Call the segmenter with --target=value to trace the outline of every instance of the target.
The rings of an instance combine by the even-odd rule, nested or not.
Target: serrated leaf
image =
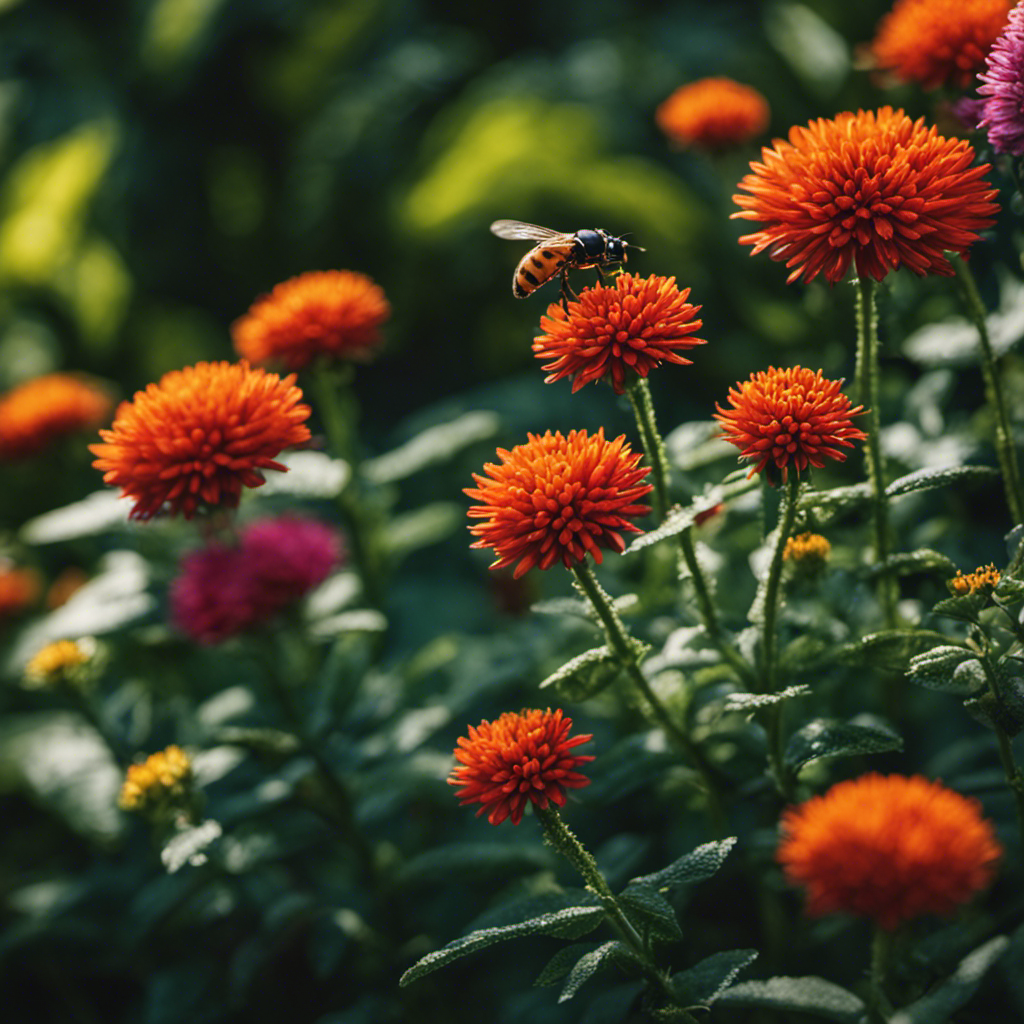
[[[953,975],[937,985],[923,997],[899,1011],[890,1018],[890,1024],[944,1024],[954,1012],[966,1004],[977,989],[985,973],[1004,953],[1010,942],[1008,936],[997,936],[976,949],[962,959]]]
[[[865,574],[868,579],[883,575],[902,576],[920,572],[939,572],[945,577],[954,575],[957,567],[955,563],[947,556],[931,549],[924,548],[911,552],[902,552],[888,556],[882,564],[872,566]]]
[[[833,651],[834,643],[822,637],[803,632],[786,645],[779,658],[779,675],[785,677],[792,674],[833,660]]]
[[[470,445],[493,436],[501,426],[500,416],[490,411],[470,411],[450,422],[427,428],[399,447],[363,463],[361,471],[366,478],[377,484],[395,483],[429,467],[449,460],[460,450]]]
[[[722,713],[749,711],[751,712],[798,697],[810,695],[812,691],[807,684],[797,684],[772,694],[738,693],[731,693],[726,696],[722,709]]]
[[[457,843],[426,851],[403,864],[396,878],[397,884],[406,886],[440,883],[456,878],[462,881],[496,878],[506,881],[518,875],[552,868],[557,859],[550,848],[530,845],[503,843]]]
[[[669,891],[681,885],[697,883],[713,876],[718,870],[738,840],[735,836],[701,845],[660,871],[631,879],[629,885],[647,885],[662,893]]]
[[[604,920],[606,912],[594,896],[587,892],[577,890],[527,899],[486,915],[486,920],[501,920],[512,917],[507,923],[476,929],[422,958],[402,975],[399,984],[403,986],[476,951],[497,943],[528,935],[550,935],[563,938],[578,938],[593,930]],[[537,907],[562,903],[560,908],[536,914]]]
[[[924,629],[904,630],[882,630],[865,636],[858,643],[844,649],[843,654],[852,655],[852,660],[865,662],[883,670],[903,672],[907,670],[910,661],[914,656],[939,644],[948,644],[948,637],[938,632]]]
[[[602,645],[584,652],[571,659],[554,672],[549,675],[539,684],[541,689],[552,686],[564,680],[568,680],[581,673],[596,666],[615,660],[615,657],[608,645]]]
[[[566,1002],[576,994],[583,984],[601,970],[610,966],[617,962],[637,962],[636,958],[623,943],[617,940],[610,940],[594,950],[581,956],[569,973],[558,999],[559,1003]]]
[[[967,662],[972,660],[977,661],[977,655],[972,651],[964,647],[946,644],[935,647],[911,659],[907,675],[915,683],[930,689],[963,694],[970,694],[976,687],[967,676],[957,676],[957,670]]]
[[[976,622],[978,613],[988,600],[988,595],[982,591],[962,595],[955,595],[937,602],[932,609],[933,613],[972,623]]]
[[[938,468],[925,467],[892,481],[886,488],[885,494],[890,499],[913,493],[957,484],[962,485],[967,483],[989,481],[998,476],[999,472],[995,468],[987,466],[967,466],[960,465]]]
[[[822,491],[810,490],[797,499],[797,511],[835,512],[855,507],[870,500],[872,490],[867,482],[854,485],[834,488]]]
[[[841,1024],[860,1024],[867,1008],[859,997],[838,985],[817,976],[794,977],[778,976],[762,981],[747,981],[728,988],[718,996],[718,1005],[766,1008],[810,1014]]]
[[[681,940],[683,936],[674,909],[662,895],[652,886],[643,884],[631,884],[617,897],[625,912],[640,934],[645,937],[649,934],[656,938],[672,941]]]
[[[555,953],[542,970],[534,982],[534,986],[541,987],[553,985],[566,976],[581,956],[594,950],[598,947],[598,943],[575,943],[560,949]]]
[[[687,1006],[708,1006],[714,1002],[740,972],[758,957],[758,951],[753,949],[736,949],[713,954],[687,970],[673,976],[672,983],[682,1003]]]
[[[795,772],[815,760],[828,757],[854,756],[902,750],[903,744],[902,738],[884,723],[876,722],[869,724],[853,721],[843,723],[821,718],[808,723],[796,731],[789,740],[784,757],[785,764]]]
[[[1006,575],[1002,575],[993,592],[994,597],[1005,603],[1012,603],[1024,599],[1024,581],[1019,580]]]

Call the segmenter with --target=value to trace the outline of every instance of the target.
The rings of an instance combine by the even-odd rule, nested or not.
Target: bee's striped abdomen
[[[524,298],[553,277],[569,262],[574,252],[574,244],[545,245],[541,244],[530,250],[522,259],[515,272],[513,282],[513,293],[518,298]]]

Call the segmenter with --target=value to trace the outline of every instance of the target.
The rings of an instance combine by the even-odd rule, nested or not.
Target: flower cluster
[[[1010,13],[1008,22],[987,55],[985,70],[979,76],[981,84],[978,89],[980,100],[974,101],[978,127],[985,129],[989,142],[996,152],[1024,157],[1024,6],[1018,4]]]
[[[959,569],[955,577],[948,581],[949,588],[955,595],[964,596],[981,591],[990,591],[998,585],[1001,574],[992,563],[986,566],[978,567],[973,573],[965,574]]]
[[[214,542],[185,556],[170,591],[171,617],[178,629],[193,639],[204,644],[215,644],[264,624],[325,580],[339,563],[342,555],[341,537],[333,528],[315,521],[293,515],[253,522],[241,530],[236,546]]]
[[[844,461],[846,457],[839,447],[853,447],[852,441],[865,439],[866,435],[852,424],[852,418],[863,411],[862,407],[851,408],[850,400],[840,391],[843,381],[827,380],[821,373],[797,366],[789,369],[772,368],[752,374],[750,379],[729,390],[729,410],[718,405],[715,417],[723,427],[722,437],[741,449],[740,458],[753,464],[748,476],[767,471],[769,481],[774,483],[779,473],[785,482],[790,465],[799,473],[809,466],[823,468],[826,459]]]
[[[763,95],[755,89],[726,77],[709,77],[681,86],[659,105],[654,116],[658,126],[671,141],[681,146],[693,146],[716,151],[740,145],[760,135],[768,128],[769,106]]]
[[[104,472],[105,483],[121,487],[124,495],[135,499],[131,517],[146,520],[164,510],[190,518],[202,507],[237,507],[243,486],[254,488],[264,484],[263,470],[287,470],[273,459],[284,449],[308,442],[311,433],[305,423],[311,413],[293,376],[283,378],[243,363],[203,362],[169,374],[119,407],[111,429],[99,431],[104,443],[89,446],[97,458],[92,465]]]
[[[948,914],[989,883],[1002,852],[991,824],[981,816],[979,803],[925,778],[873,773],[838,785],[800,806],[785,811],[782,821],[783,839],[777,855],[791,883],[807,888],[807,911],[813,915],[841,911],[870,918],[885,930],[926,914]]]
[[[88,668],[97,654],[97,644],[93,638],[87,637],[76,640],[64,639],[50,643],[37,652],[27,663],[24,670],[25,683],[28,687],[55,689],[63,686],[82,690],[92,678]]]
[[[509,450],[497,449],[501,464],[485,463],[485,476],[472,474],[478,486],[463,491],[481,504],[469,507],[468,516],[483,521],[470,527],[470,532],[478,538],[471,547],[493,549],[498,557],[490,568],[499,569],[518,561],[514,573],[516,579],[535,566],[545,570],[560,561],[568,568],[584,560],[588,553],[600,564],[604,547],[621,553],[626,546],[621,532],[642,532],[628,519],[648,514],[651,507],[637,503],[654,488],[643,482],[650,469],[639,465],[641,454],[633,454],[623,435],[607,442],[602,429],[592,437],[584,430],[528,435],[528,442]]]
[[[302,369],[318,356],[355,361],[367,361],[381,344],[380,326],[390,317],[390,306],[382,289],[369,277],[357,272],[343,270],[305,273],[276,285],[270,294],[261,297],[233,324],[232,332],[236,350],[241,357],[255,363],[276,363],[292,370]]]
[[[98,383],[70,374],[56,373],[39,377],[22,384],[0,397],[0,461],[31,457],[43,451],[58,439],[79,432],[96,429],[108,419],[113,407],[111,396]]]
[[[980,67],[1006,21],[1011,0],[897,0],[892,9],[879,23],[870,48],[876,64],[881,69],[890,71],[900,80],[917,83],[928,90],[944,85],[965,89]]]
[[[574,769],[592,760],[592,756],[575,754],[573,749],[593,738],[590,734],[569,737],[572,721],[560,711],[524,710],[518,713],[506,712],[493,722],[483,721],[476,727],[469,726],[469,737],[460,737],[454,755],[458,762],[447,781],[451,785],[461,787],[456,794],[462,805],[481,803],[477,816],[487,813],[489,824],[497,825],[507,819],[517,826],[529,801],[544,809],[552,803],[559,807],[566,803],[565,790],[587,786],[590,780]]]
[[[831,552],[831,544],[824,536],[809,532],[805,532],[788,538],[786,542],[783,554],[784,560],[796,563],[802,568],[814,571],[818,570],[826,564]]]
[[[129,766],[119,797],[119,806],[126,811],[154,816],[183,805],[191,798],[193,785],[192,763],[187,754],[177,745],[170,745],[162,751],[152,754],[143,762]]]
[[[831,284],[840,281],[853,262],[859,275],[881,280],[892,270],[905,266],[917,274],[953,275],[946,251],[964,254],[994,220],[996,192],[983,180],[988,164],[974,165],[975,153],[968,141],[944,138],[921,118],[914,122],[901,110],[884,107],[877,111],[842,112],[834,119],[818,119],[791,129],[788,142],[777,139],[737,187],[750,194],[732,197],[742,209],[731,217],[758,222],[763,227],[738,239],[792,269],[787,281],[809,281],[822,272]]]
[[[592,381],[606,380],[620,395],[630,380],[645,376],[660,363],[690,364],[678,351],[705,344],[705,340],[692,336],[703,324],[696,316],[700,309],[687,301],[691,289],[680,291],[673,277],[650,276],[643,279],[624,273],[617,276],[612,285],[583,289],[577,301],[568,303],[568,312],[559,304],[551,304],[540,322],[544,333],[534,338],[533,349],[538,358],[553,360],[542,368],[549,373],[546,383],[568,377],[573,379],[573,393]]]

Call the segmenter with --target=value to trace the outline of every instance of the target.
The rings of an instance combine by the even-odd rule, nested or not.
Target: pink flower
[[[191,638],[203,644],[215,644],[262,625],[321,583],[342,559],[342,537],[330,526],[296,516],[284,516],[253,523],[241,530],[236,546],[214,542],[185,556],[170,592],[171,617],[176,627]]]

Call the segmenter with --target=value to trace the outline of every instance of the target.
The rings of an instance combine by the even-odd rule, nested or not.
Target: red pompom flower
[[[572,720],[563,716],[562,710],[524,710],[518,713],[506,712],[493,722],[483,720],[478,727],[469,726],[469,737],[460,737],[454,755],[458,762],[447,781],[450,785],[462,787],[456,794],[462,805],[481,803],[477,816],[486,813],[490,824],[497,825],[507,819],[518,826],[528,801],[545,810],[551,802],[560,808],[566,802],[565,790],[587,786],[590,780],[574,769],[592,760],[593,756],[573,754],[574,748],[591,740],[592,734],[569,737]]]

